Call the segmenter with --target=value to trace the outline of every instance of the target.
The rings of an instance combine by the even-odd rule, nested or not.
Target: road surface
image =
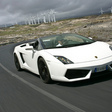
[[[89,80],[75,82],[69,83],[59,82],[55,82],[51,84],[44,84],[38,76],[30,72],[26,71],[24,71],[18,72],[15,67],[13,59],[13,51],[14,47],[18,44],[11,44],[9,45],[1,46],[0,49],[0,112],[112,112],[112,74],[110,74],[100,77]]]

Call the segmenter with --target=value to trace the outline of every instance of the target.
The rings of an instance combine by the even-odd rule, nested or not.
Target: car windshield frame
[[[95,42],[95,41],[87,37],[84,37],[84,36],[72,33],[65,33],[63,34],[53,35],[45,37],[41,37],[40,40],[41,43],[43,47],[43,49],[47,49],[60,48],[72,47],[84,45],[90,44]]]

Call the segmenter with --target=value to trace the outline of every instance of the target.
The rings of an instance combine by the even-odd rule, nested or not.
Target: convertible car
[[[44,83],[49,83],[53,80],[69,82],[83,80],[91,78],[93,76],[97,76],[98,74],[102,75],[105,73],[111,72],[112,70],[112,46],[111,46],[106,43],[98,41],[95,41],[90,38],[85,37],[80,35],[69,33],[65,33],[67,34],[61,34],[53,35],[45,37],[37,38],[37,40],[33,42],[26,43],[16,46],[14,50],[14,59],[16,67],[18,71],[25,69],[26,69],[40,76]]]

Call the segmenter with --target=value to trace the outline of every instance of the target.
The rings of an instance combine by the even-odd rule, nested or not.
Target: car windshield
[[[46,37],[44,37],[40,38],[41,41],[44,49],[58,48],[62,47],[60,48],[69,47],[78,46],[83,45],[90,44],[94,42],[94,40],[88,38],[80,35],[74,34],[60,34],[58,35],[54,35]]]

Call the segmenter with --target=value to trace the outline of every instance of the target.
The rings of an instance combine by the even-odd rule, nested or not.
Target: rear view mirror
[[[91,37],[87,37],[92,40],[94,38]]]

